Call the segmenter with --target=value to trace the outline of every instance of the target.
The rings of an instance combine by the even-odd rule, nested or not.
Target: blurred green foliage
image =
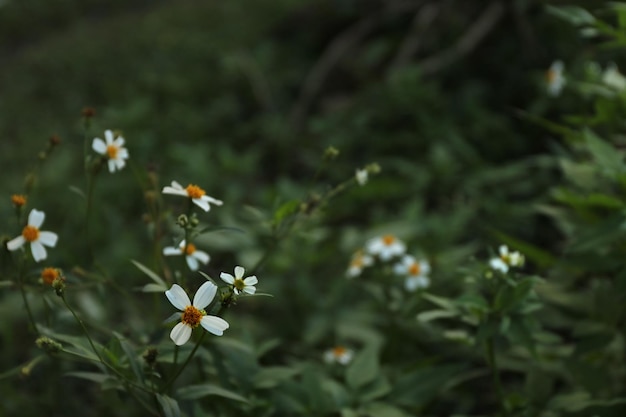
[[[8,196],[22,191],[25,179],[51,135],[58,134],[63,142],[38,168],[29,206],[46,210],[46,228],[60,233],[59,248],[50,251],[51,262],[67,271],[77,307],[113,362],[139,382],[148,372],[140,356],[149,346],[158,345],[160,370],[170,367],[175,355],[161,320],[171,313],[164,296],[130,292],[151,281],[128,260],[133,259],[160,273],[165,269],[151,239],[154,225],[146,217],[151,191],[175,181],[198,184],[226,203],[201,219],[203,226],[228,227],[202,235],[197,242],[213,256],[205,271],[214,277],[238,264],[251,268],[269,249],[274,251],[258,272],[260,289],[274,297],[244,299],[227,314],[232,329],[199,349],[197,369],[189,369],[173,391],[151,400],[164,415],[253,415],[381,416],[434,415],[621,416],[626,406],[624,342],[626,275],[623,267],[624,93],[604,84],[601,72],[612,62],[620,66],[626,7],[577,2],[591,11],[533,0],[508,2],[266,1],[261,2],[15,1],[0,5],[0,152],[3,237],[20,234]],[[19,294],[9,283],[0,293],[2,360],[3,415],[146,415],[115,378],[93,365],[42,358],[26,376],[22,365],[43,353],[35,346]],[[375,276],[349,281],[343,275],[351,256],[368,238],[392,232],[429,259],[433,268],[431,289],[411,295]],[[86,190],[82,145],[106,129],[120,129],[132,156],[127,170],[98,178],[92,233],[96,263],[88,266],[83,232],[84,202],[70,187]],[[36,317],[43,317],[46,334],[86,356],[92,354],[86,341],[70,335],[79,331],[49,292],[34,284],[38,269],[28,270]],[[501,242],[526,254],[528,265],[515,280],[485,281],[485,261]],[[356,168],[377,161],[383,170],[364,187],[353,187],[309,211],[332,186],[352,177]],[[566,62],[567,85],[559,97],[549,97],[545,90],[544,71],[556,58]],[[337,344],[354,346],[357,356],[346,368],[321,365],[323,351]],[[173,220],[182,204],[165,198],[169,216],[157,243],[167,247],[179,236]],[[484,344],[495,351],[504,398],[495,391]],[[457,42],[473,38],[472,26],[481,22],[487,34],[466,51]],[[86,133],[79,113],[86,106],[96,107],[96,117]],[[313,181],[328,146],[341,151]],[[2,282],[14,279],[7,251],[2,251]],[[407,57],[400,52],[417,38],[420,45]],[[103,278],[89,282],[89,273]]]

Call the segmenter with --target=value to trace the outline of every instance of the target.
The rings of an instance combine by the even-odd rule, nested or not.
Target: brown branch
[[[421,75],[429,75],[437,72],[457,61],[474,50],[500,19],[504,14],[505,8],[500,1],[494,1],[486,8],[480,16],[468,29],[461,37],[456,44],[440,53],[427,59],[418,64]]]
[[[338,34],[327,46],[318,60],[307,75],[304,81],[297,101],[291,113],[290,118],[292,125],[297,129],[302,123],[312,104],[332,70],[343,57],[382,22],[383,18],[393,14],[412,11],[421,5],[423,1],[407,1],[393,2],[385,9],[362,19]]]

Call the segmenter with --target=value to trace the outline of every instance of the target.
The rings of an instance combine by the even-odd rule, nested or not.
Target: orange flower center
[[[107,154],[110,160],[111,159],[116,159],[119,149],[117,146],[113,145],[108,145],[107,148]]]
[[[50,285],[59,277],[59,273],[58,269],[49,267],[43,270],[41,274],[41,277],[44,283]]]
[[[332,352],[335,357],[339,357],[345,355],[347,351],[347,350],[345,347],[341,346],[337,346],[332,349]]]
[[[361,268],[363,265],[364,264],[362,256],[358,256],[353,259],[351,263],[351,266],[357,268]]]
[[[205,195],[205,191],[201,188],[195,185],[191,184],[189,184],[186,188],[187,193],[190,198],[195,199],[199,198]]]
[[[409,267],[408,271],[410,275],[419,275],[420,271],[420,267],[419,263],[414,263]]]
[[[24,237],[26,241],[31,242],[36,241],[39,237],[39,229],[35,227],[28,225],[26,226],[25,226],[22,232],[22,236]]]
[[[24,195],[20,195],[16,194],[11,196],[11,200],[14,206],[15,205],[16,207],[20,207],[26,204],[26,198]]]
[[[187,244],[186,249],[185,248],[186,255],[191,255],[196,251],[196,247],[192,243],[188,243],[190,244]]]
[[[547,70],[545,76],[546,80],[548,83],[552,83],[556,80],[558,75],[557,71],[551,70]]]
[[[388,246],[392,245],[395,242],[396,238],[392,235],[387,235],[383,236],[382,240],[384,244],[384,245]]]
[[[187,306],[183,312],[181,322],[193,328],[197,327],[199,325],[202,318],[205,314],[205,311],[200,310],[193,306]]]

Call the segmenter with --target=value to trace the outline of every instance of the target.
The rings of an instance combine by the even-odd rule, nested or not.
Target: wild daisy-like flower
[[[405,288],[409,291],[414,291],[419,288],[425,288],[429,286],[430,282],[428,275],[430,271],[430,264],[425,260],[418,260],[414,257],[409,255],[405,255],[400,262],[394,265],[394,272],[399,275],[402,275],[406,277],[405,284]]]
[[[163,250],[163,254],[167,256],[178,255],[182,255],[184,252],[185,256],[186,262],[191,271],[195,271],[199,269],[200,263],[207,264],[210,260],[210,256],[205,252],[197,249],[195,245],[191,243],[187,244],[185,240],[182,240],[178,247],[165,247]]]
[[[399,256],[404,254],[406,250],[406,245],[400,240],[393,235],[389,234],[372,239],[367,242],[366,249],[372,255],[379,256],[381,260],[386,261],[390,260],[393,256]]]
[[[174,327],[170,333],[170,337],[175,344],[180,346],[186,343],[189,339],[193,329],[199,325],[212,334],[219,336],[223,335],[224,330],[229,329],[229,324],[223,319],[217,316],[208,315],[204,309],[213,301],[217,291],[217,286],[208,280],[200,286],[195,295],[192,303],[186,293],[179,285],[175,284],[169,290],[165,292],[166,296],[173,306],[180,310],[180,322]]]
[[[123,137],[119,136],[115,139],[113,131],[109,130],[104,131],[105,137],[105,141],[99,138],[94,138],[92,145],[94,151],[108,158],[108,166],[110,173],[114,173],[116,170],[120,170],[125,166],[126,162],[125,160],[129,158],[129,154],[127,149],[123,147],[125,141]]]
[[[619,71],[616,64],[612,62],[605,70],[602,75],[602,82],[609,87],[615,90],[620,91],[626,89],[626,79]]]
[[[549,94],[553,96],[558,96],[561,92],[566,82],[566,80],[563,74],[564,70],[564,66],[562,61],[558,60],[554,61],[546,72],[545,76],[547,89]]]
[[[346,347],[338,345],[333,348],[328,350],[324,352],[324,362],[331,364],[338,363],[342,365],[346,365],[350,363],[354,356],[354,351]]]
[[[28,223],[23,229],[21,235],[7,242],[7,250],[14,251],[21,247],[26,243],[30,243],[32,255],[35,261],[38,262],[47,258],[47,252],[44,246],[53,247],[56,245],[58,238],[58,234],[48,231],[42,231],[38,228],[43,224],[45,217],[45,212],[34,209],[29,212]]]
[[[171,186],[165,186],[162,191],[165,194],[179,195],[180,196],[191,198],[193,203],[205,211],[210,211],[210,203],[220,206],[224,203],[220,200],[216,199],[207,195],[205,191],[197,185],[191,184],[184,188],[176,181],[172,181]]]
[[[371,256],[365,253],[361,250],[357,250],[352,257],[351,261],[347,270],[346,274],[348,278],[354,278],[360,275],[365,267],[371,266],[375,260]]]
[[[256,276],[249,276],[244,279],[243,277],[245,270],[242,266],[236,266],[234,270],[235,275],[234,276],[228,273],[222,272],[219,277],[225,282],[233,286],[233,289],[236,295],[238,295],[242,292],[249,294],[254,294],[256,291],[255,285],[259,282]]]
[[[367,169],[357,169],[355,173],[355,178],[357,182],[360,186],[364,186],[367,183],[368,179],[368,173]]]
[[[511,253],[506,245],[501,245],[499,248],[499,256],[491,259],[489,263],[492,269],[507,273],[510,267],[518,267],[523,266],[525,260],[523,255],[516,251]]]

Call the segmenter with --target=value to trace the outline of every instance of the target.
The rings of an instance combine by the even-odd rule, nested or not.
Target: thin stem
[[[189,363],[193,357],[195,353],[201,344],[207,332],[203,331],[199,339],[193,349],[190,353],[185,361],[178,369],[162,389],[161,393],[167,392],[171,386],[186,367]]]
[[[33,329],[35,333],[39,334],[30,305],[28,301],[26,292],[24,288],[23,277],[26,260],[24,256],[23,261],[20,266],[18,272],[18,285],[24,304],[29,319],[30,325]]]
[[[491,372],[493,385],[498,397],[499,401],[502,411],[502,415],[505,416],[508,414],[505,404],[504,395],[501,383],[499,371],[497,361],[495,354],[494,341],[493,337],[489,337],[486,342],[486,351],[487,361]]]

